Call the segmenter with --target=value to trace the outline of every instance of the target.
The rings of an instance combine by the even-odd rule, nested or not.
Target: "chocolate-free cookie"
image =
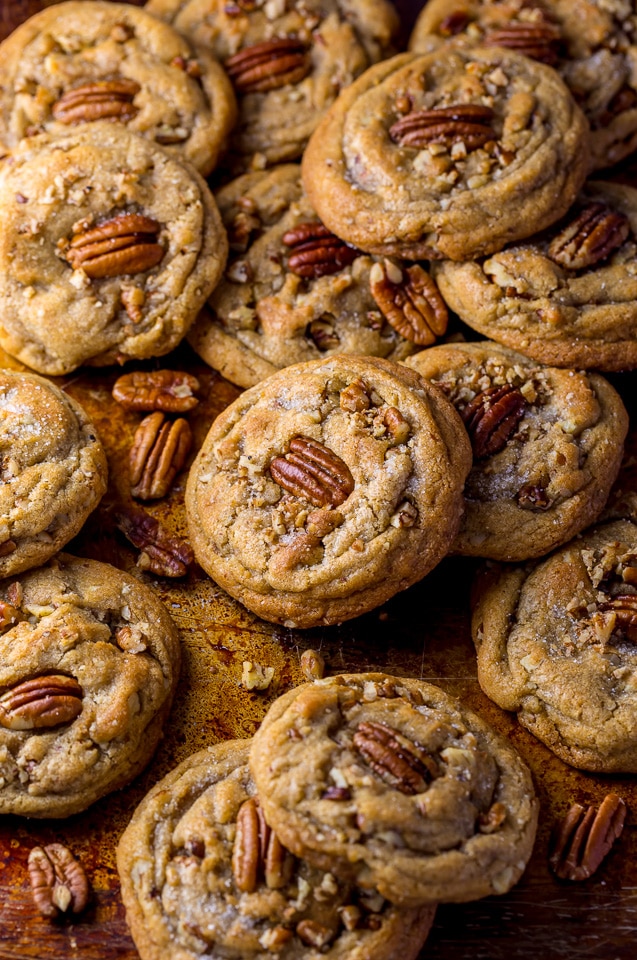
[[[45,562],[78,533],[88,516],[99,502],[107,487],[107,461],[102,445],[90,420],[81,406],[51,382],[36,375],[0,370],[0,578],[8,577]]]
[[[514,0],[430,0],[420,13],[410,40],[410,50],[427,51],[434,42],[452,38],[456,42],[476,42],[508,48],[550,65],[558,71],[590,123],[592,160],[595,169],[613,165],[632,153],[637,146],[637,81],[635,70],[637,17],[634,4],[613,0]]]
[[[227,253],[226,235],[210,190],[196,171],[152,142],[133,134],[121,125],[103,121],[78,126],[60,136],[45,134],[22,141],[0,171],[0,347],[39,372],[55,375],[66,374],[84,363],[102,364],[162,355],[174,348],[188,330],[221,274]]]
[[[629,186],[589,181],[564,219],[543,234],[506,248],[483,260],[460,263],[446,261],[432,265],[432,270],[447,303],[472,329],[546,364],[615,371],[637,367],[637,190]]]
[[[392,960],[397,957],[416,960],[433,919],[435,905],[401,911],[373,893],[363,891],[291,856],[265,822],[248,766],[249,741],[225,741],[191,756],[156,785],[137,808],[118,845],[117,860],[128,924],[142,960],[194,960],[206,954],[221,958],[300,960]]]
[[[608,773],[637,772],[637,653],[635,628],[637,605],[637,526],[627,519],[596,526],[543,561],[518,568],[492,566],[476,583],[472,630],[477,650],[479,681],[485,693],[500,706],[517,713],[519,721],[565,762],[586,770]]]
[[[286,847],[319,866],[356,879],[361,886],[373,888],[393,902],[409,905],[427,902],[460,902],[506,891],[519,879],[531,854],[539,811],[529,771],[512,746],[469,710],[432,684],[375,673],[335,676],[296,688],[274,702],[253,741],[249,760],[266,819]]]
[[[518,353],[489,341],[440,345],[418,353],[406,362],[445,393],[462,417],[473,444],[474,464],[464,487],[465,511],[460,530],[452,549],[457,553],[503,561],[520,561],[548,553],[597,519],[619,470],[629,418],[617,391],[599,374],[542,366]]]
[[[145,9],[166,20],[200,47],[208,50],[223,64],[232,81],[239,103],[239,122],[230,139],[231,163],[236,172],[298,158],[318,121],[337,96],[338,92],[371,65],[390,54],[397,27],[396,9],[386,0],[305,0],[302,4],[292,0],[229,3],[219,0],[150,0]]]
[[[211,172],[237,115],[233,89],[222,67],[208,52],[198,49],[168,25],[131,4],[104,2],[100,0],[70,0],[39,12],[17,28],[0,46],[0,146],[5,152],[36,132],[63,135],[74,126],[103,118],[163,145],[168,151],[189,161],[204,175]]]
[[[471,463],[470,444],[460,419],[450,402],[412,370],[381,359],[345,355],[288,367],[244,393],[216,418],[189,474],[185,498],[191,542],[198,562],[221,587],[261,617],[290,626],[306,627],[340,622],[368,611],[425,576],[447,552],[458,527],[462,506],[462,487]]]
[[[150,589],[131,576],[107,564],[61,554],[44,567],[2,582],[0,589],[0,812],[33,817],[65,817],[84,810],[101,796],[128,783],[148,762],[157,744],[171,704],[178,677],[180,650],[176,630],[165,607]]]
[[[340,95],[311,138],[303,158],[303,182],[311,203],[324,224],[342,239],[365,251],[414,259],[431,258],[469,259],[499,250],[505,243],[528,236],[552,223],[568,210],[584,180],[588,167],[588,124],[558,74],[547,66],[500,47],[463,47],[447,44],[427,54],[402,54],[370,68]]]

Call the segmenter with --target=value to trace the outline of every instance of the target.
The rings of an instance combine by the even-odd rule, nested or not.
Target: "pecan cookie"
[[[191,542],[197,560],[215,581],[252,611],[269,620],[303,628],[342,621],[368,611],[425,576],[447,552],[458,527],[462,506],[462,487],[471,463],[470,445],[459,416],[443,395],[411,370],[382,359],[341,356],[288,367],[238,397],[215,421],[189,474],[185,498]]]
[[[0,812],[35,817],[63,817],[82,811],[103,795],[128,783],[148,762],[159,740],[177,682],[180,656],[177,634],[167,610],[147,586],[110,565],[61,554],[46,566],[0,585]]]
[[[634,66],[637,55],[637,15],[634,4],[623,0],[466,0],[430,0],[421,12],[410,40],[410,50],[427,52],[434,42],[453,38],[456,43],[479,43],[508,48],[550,65],[558,71],[591,124],[592,163],[595,169],[614,165],[637,148],[637,77]]]
[[[502,708],[517,712],[519,721],[563,760],[578,768],[606,773],[637,772],[637,586],[637,525],[626,519],[596,526],[542,562],[519,568],[491,568],[477,581],[472,627],[478,658],[478,677],[484,692]]]
[[[569,208],[584,180],[588,166],[588,125],[564,84],[552,69],[506,49],[490,47],[461,48],[447,45],[429,54],[403,54],[373,67],[342,92],[310,140],[303,159],[303,181],[311,203],[326,226],[344,240],[366,251],[410,258],[436,258],[467,259],[500,249],[506,242],[525,237],[553,223]]]
[[[300,157],[307,141],[321,116],[332,103],[340,90],[370,66],[390,54],[397,27],[396,10],[387,0],[267,0],[150,0],[145,9],[167,20],[177,29],[222,62],[232,81],[239,104],[239,123],[230,140],[230,165],[238,172]]]
[[[164,145],[168,151],[191,162],[203,175],[211,172],[237,115],[233,89],[222,67],[206,52],[195,47],[168,25],[130,4],[80,0],[74,0],[43,10],[21,25],[0,47],[0,150],[10,150],[24,138],[37,133],[66,134],[70,127],[104,118]]]
[[[78,533],[88,516],[99,502],[107,487],[107,461],[102,445],[91,422],[81,406],[52,383],[36,375],[0,370],[0,578],[8,577],[45,562]]]
[[[431,925],[436,906],[400,910],[373,893],[361,891],[295,858],[281,846],[275,833],[265,824],[248,765],[249,741],[222,742],[191,756],[155,786],[138,807],[118,846],[117,860],[128,924],[142,960],[193,960],[202,956],[264,960],[274,955],[282,960],[394,960],[416,960]]]
[[[376,891],[393,902],[408,905],[430,902],[460,902],[506,891],[519,879],[531,854],[538,813],[530,772],[512,747],[477,716],[436,687],[422,681],[366,673],[333,677],[297,687],[273,703],[253,742],[249,760],[266,819],[281,841],[294,853]]]
[[[284,366],[344,352],[403,359],[420,346],[432,343],[446,328],[447,310],[430,277],[418,264],[404,269],[393,263],[373,265],[375,260],[341,241],[322,225],[302,191],[299,166],[288,164],[265,171],[245,174],[220,190],[216,198],[233,253],[223,279],[208,301],[213,314],[202,312],[188,338],[197,352],[226,378],[246,388]]]
[[[433,272],[448,305],[471,327],[489,337],[542,362],[562,366],[593,368],[609,371],[635,368],[637,363],[637,189],[612,183],[590,182],[586,186],[564,220],[550,230],[525,243],[511,246],[482,261],[456,263],[449,261],[433,265]]]
[[[474,464],[464,488],[465,512],[460,530],[453,547],[454,552],[505,561],[519,561],[542,555],[570,539],[598,517],[619,470],[629,418],[618,394],[604,378],[596,374],[544,367],[511,350],[488,341],[437,346],[409,358],[408,364],[445,392],[460,414],[472,440]]]
[[[60,137],[44,134],[24,140],[0,170],[0,215],[3,227],[0,236],[0,347],[40,372],[57,375],[70,372],[83,363],[104,364],[167,354],[181,340],[220,276],[227,252],[226,234],[210,191],[195,169],[165,152],[162,148],[116,124],[104,121],[80,126]]]

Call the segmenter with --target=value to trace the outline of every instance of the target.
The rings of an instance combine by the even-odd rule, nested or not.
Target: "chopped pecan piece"
[[[541,511],[548,509],[551,505],[551,501],[546,490],[541,485],[535,484],[526,484],[518,492],[516,498],[518,504],[521,508],[530,510]]]
[[[615,626],[623,631],[629,641],[633,643],[637,643],[637,595],[630,594],[616,596],[599,604],[599,609],[603,611],[608,611],[615,614]]]
[[[224,66],[238,93],[242,94],[269,91],[286,85],[300,82],[309,72],[311,64],[306,44],[296,37],[283,37],[265,41],[245,47],[227,59]]]
[[[359,254],[358,250],[349,246],[333,234],[321,222],[306,222],[298,225],[284,234],[282,238],[283,243],[293,249],[288,258],[288,269],[300,277],[314,279],[336,273],[353,262]]]
[[[505,47],[513,50],[528,57],[552,66],[557,62],[561,37],[559,29],[557,25],[545,19],[540,19],[535,22],[527,21],[512,21],[501,27],[488,31],[484,37],[484,43],[489,46],[496,46]]]
[[[324,352],[329,350],[338,348],[340,343],[340,338],[337,333],[334,326],[330,321],[323,319],[317,319],[310,322],[307,330],[307,334],[314,342],[318,350]]]
[[[586,206],[551,242],[548,249],[548,256],[556,263],[570,269],[581,269],[602,262],[614,250],[621,246],[631,232],[628,218],[623,214],[613,210],[601,202],[593,202]]]
[[[289,453],[272,459],[269,470],[273,480],[290,493],[306,499],[315,506],[337,506],[343,503],[354,489],[354,479],[346,463],[332,451],[319,442],[308,437],[296,436],[290,442]]]
[[[0,633],[4,632],[14,626],[19,622],[24,620],[25,618],[21,611],[10,603],[0,600]]]
[[[171,536],[154,517],[141,508],[125,507],[115,512],[115,522],[118,528],[131,543],[142,551],[136,563],[143,570],[149,570],[154,574],[174,578],[184,576],[194,561],[194,554],[189,544],[179,538]]]
[[[115,119],[125,122],[133,118],[139,112],[132,102],[141,89],[140,85],[131,79],[118,79],[90,82],[71,89],[52,105],[52,113],[55,120],[67,124],[89,122],[101,119]]]
[[[62,844],[55,843],[42,847],[34,847],[29,854],[28,869],[34,902],[41,915],[53,919],[61,912],[71,911],[76,914],[82,911],[88,902],[89,892],[89,884],[83,867],[73,856],[70,850]]]
[[[458,104],[450,106],[411,112],[394,123],[388,131],[392,140],[401,146],[420,149],[431,143],[442,143],[449,146],[461,140],[468,150],[476,149],[497,138],[491,125],[495,115],[490,107],[478,104]]]
[[[371,721],[361,721],[353,738],[353,745],[367,763],[384,782],[407,795],[423,792],[431,781],[438,776],[438,768],[433,758],[424,750],[390,727]]]
[[[463,10],[453,11],[442,19],[438,24],[437,31],[441,36],[450,37],[462,32],[469,25],[470,18],[467,12]]]
[[[586,879],[594,873],[610,850],[614,842],[622,834],[626,813],[626,805],[623,799],[613,793],[608,793],[597,810],[593,805],[586,809],[578,803],[573,804],[554,835],[553,847],[548,861],[556,875],[561,879],[577,881]]]
[[[0,544],[0,557],[7,556],[14,552],[17,548],[17,544],[14,540],[10,539]]]
[[[15,685],[0,697],[0,725],[8,729],[17,730],[46,729],[72,722],[82,711],[83,689],[74,678],[60,674],[54,674],[35,677]]]
[[[96,279],[145,272],[158,264],[164,256],[164,249],[156,240],[162,226],[153,219],[137,213],[120,214],[103,222],[94,228],[82,231],[73,237],[64,254],[73,269],[82,269],[89,278]]]
[[[335,937],[336,931],[322,925],[310,919],[303,919],[296,926],[295,931],[300,940],[307,946],[314,948],[319,951],[324,950]]]
[[[362,412],[369,409],[371,405],[371,400],[367,384],[359,377],[342,390],[340,394],[339,405],[342,410],[353,413],[358,412]]]
[[[192,444],[192,432],[187,422],[183,417],[170,422],[161,411],[156,411],[143,419],[137,429],[130,453],[131,495],[142,500],[157,499],[166,495],[170,489],[175,478],[184,465]]]
[[[113,387],[112,394],[115,400],[127,409],[139,411],[161,411],[169,413],[182,413],[193,409],[199,402],[195,394],[200,385],[197,377],[182,371],[158,370],[156,371],[136,371],[119,377]]]
[[[239,890],[250,893],[255,891],[262,878],[270,889],[277,889],[283,886],[289,881],[294,863],[292,855],[281,844],[276,835],[266,823],[258,798],[254,797],[244,802],[238,812],[232,858],[232,869],[236,885]]]
[[[389,260],[382,264],[378,262],[373,265],[370,272],[370,289],[373,297],[384,316],[394,329],[406,339],[421,346],[428,346],[435,342],[436,337],[445,333],[448,320],[448,311],[435,282],[419,265],[415,264],[403,271]]]
[[[325,790],[321,796],[321,799],[324,799],[341,802],[351,799],[351,792],[348,787],[330,786]]]
[[[460,413],[470,437],[475,458],[480,459],[496,454],[504,448],[508,440],[515,431],[526,409],[527,402],[520,390],[509,385],[491,387],[475,396]]]
[[[500,802],[495,802],[486,813],[481,813],[478,818],[478,826],[479,832],[486,834],[490,834],[496,831],[505,822],[507,813],[506,807]]]

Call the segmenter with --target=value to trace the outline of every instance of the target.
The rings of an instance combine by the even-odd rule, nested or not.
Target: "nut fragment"
[[[541,19],[535,22],[519,21],[512,21],[501,27],[488,31],[484,37],[484,45],[505,47],[513,50],[528,57],[552,66],[557,62],[561,36],[558,26],[545,19]]]
[[[439,34],[443,36],[448,37],[455,35],[463,31],[469,23],[469,16],[465,11],[461,10],[453,11],[442,19],[438,25],[437,29]]]
[[[299,83],[309,71],[311,65],[306,43],[294,37],[284,37],[265,41],[245,47],[227,59],[224,66],[238,93],[244,94],[274,90],[288,84]]]
[[[0,544],[0,557],[7,556],[14,552],[17,548],[17,544],[14,540],[10,539]]]
[[[55,120],[65,124],[73,124],[105,119],[118,120],[125,122],[131,119],[137,114],[138,110],[133,103],[134,98],[141,89],[140,85],[132,80],[123,78],[85,83],[66,92],[52,105],[52,113]]]
[[[546,490],[540,484],[525,484],[518,492],[516,496],[516,500],[519,506],[524,509],[539,511],[547,510],[551,505],[551,500]]]
[[[289,453],[272,459],[269,470],[273,480],[290,493],[306,499],[315,506],[337,506],[343,503],[354,489],[354,479],[348,467],[344,461],[320,442],[307,437],[297,436],[290,441]]]
[[[300,940],[308,947],[312,947],[320,951],[327,947],[336,935],[336,931],[322,925],[310,919],[303,919],[296,926],[295,931]]]
[[[342,410],[349,412],[362,412],[368,409],[371,405],[371,399],[368,391],[369,389],[367,385],[361,378],[357,378],[340,392],[339,405]]]
[[[82,911],[87,903],[89,895],[89,884],[83,867],[73,856],[70,850],[62,844],[53,843],[43,847],[34,847],[29,854],[28,869],[33,896],[38,911],[45,917],[54,918],[61,912],[71,911],[76,914]]]
[[[617,795],[609,792],[597,810],[592,805],[586,809],[578,803],[573,804],[554,836],[553,848],[548,861],[556,875],[561,879],[577,881],[586,879],[594,873],[610,850],[614,841],[622,834],[626,813],[626,803]]]
[[[115,400],[127,409],[141,411],[151,411],[158,410],[170,413],[183,413],[192,409],[200,402],[194,394],[200,387],[198,379],[191,374],[182,371],[164,370],[155,371],[136,371],[119,377],[114,384],[112,394]]]
[[[158,264],[164,256],[164,249],[156,240],[162,226],[156,221],[141,214],[129,213],[115,216],[90,229],[82,230],[74,236],[64,251],[64,255],[73,269],[81,269],[91,279],[111,278],[117,276],[145,272]]]
[[[142,551],[136,563],[143,570],[149,570],[154,574],[174,578],[184,576],[194,561],[194,554],[189,544],[179,538],[171,536],[157,520],[143,509],[126,506],[115,513],[115,524],[133,545]]]
[[[615,626],[623,631],[627,639],[632,643],[637,643],[637,595],[631,594],[617,595],[607,601],[599,602],[599,609],[603,611],[608,611],[614,613],[615,617]]]
[[[475,458],[480,459],[496,454],[503,449],[514,432],[526,409],[527,402],[520,390],[509,385],[491,387],[475,396],[461,412],[461,417],[470,436]]]
[[[144,418],[138,426],[130,453],[130,468],[131,494],[138,499],[146,500],[160,498],[166,495],[170,489],[175,478],[184,465],[192,444],[192,433],[187,421],[183,417],[169,422],[161,411],[157,411]]]
[[[232,858],[232,870],[237,888],[244,892],[253,893],[262,879],[270,889],[277,889],[285,885],[290,879],[294,864],[294,859],[287,849],[282,846],[276,835],[266,823],[258,798],[252,797],[244,802],[238,811]]]
[[[307,336],[313,340],[318,350],[324,352],[333,349],[337,349],[340,344],[340,337],[336,331],[333,323],[328,320],[322,318],[311,321],[307,330]]]
[[[283,234],[282,243],[293,249],[288,258],[288,269],[300,277],[315,279],[336,273],[353,262],[359,255],[359,251],[349,246],[333,234],[321,222],[304,222]]]
[[[435,761],[424,749],[416,745],[389,726],[371,721],[361,721],[353,738],[353,745],[372,769],[388,785],[407,795],[411,795],[425,791],[431,780],[438,776],[438,769]]]
[[[308,681],[319,680],[323,678],[325,673],[325,660],[319,652],[313,649],[306,649],[301,656],[301,669],[303,674]]]
[[[25,619],[21,611],[10,603],[0,600],[0,633],[4,632],[14,626],[19,622]]]
[[[397,120],[389,129],[389,137],[401,146],[421,149],[431,143],[440,143],[450,146],[455,142],[462,141],[468,151],[476,149],[497,138],[491,125],[495,115],[490,107],[479,104],[457,104],[428,110],[413,111]]]
[[[630,225],[627,217],[598,201],[586,206],[551,242],[548,248],[548,256],[555,262],[570,269],[581,269],[601,262],[614,250],[621,246],[630,233]]]
[[[60,674],[38,676],[13,686],[0,697],[0,725],[11,730],[25,730],[50,728],[72,722],[82,711],[83,690],[74,678]]]
[[[479,832],[486,834],[490,834],[496,831],[505,822],[507,814],[506,807],[500,802],[495,802],[485,813],[481,813],[478,818],[478,826]]]
[[[266,690],[270,685],[274,676],[275,671],[273,667],[265,667],[253,661],[243,661],[241,683],[248,690]]]
[[[434,280],[417,264],[408,267],[404,273],[388,260],[383,264],[378,262],[373,265],[370,272],[370,290],[379,308],[392,327],[406,339],[421,346],[426,346],[435,342],[436,337],[445,333],[448,320],[448,311]]]

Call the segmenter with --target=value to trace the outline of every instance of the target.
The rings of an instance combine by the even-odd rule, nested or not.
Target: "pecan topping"
[[[446,331],[448,318],[447,308],[439,292],[435,281],[416,263],[403,271],[389,260],[382,264],[377,262],[372,267],[370,273],[370,289],[376,303],[391,326],[404,338],[421,346],[431,345],[435,339]]]
[[[0,697],[0,725],[11,730],[26,730],[50,728],[71,722],[81,713],[83,692],[81,687],[74,678],[58,674],[39,676],[15,685]]]
[[[25,619],[19,609],[18,609],[10,603],[0,600],[0,633],[4,632],[14,626],[19,622]]]
[[[342,410],[349,412],[362,412],[370,408],[371,404],[371,399],[368,391],[369,389],[367,385],[361,378],[357,378],[340,392],[339,405]]]
[[[176,476],[184,466],[192,444],[192,432],[187,422],[183,417],[169,422],[161,411],[156,411],[143,419],[137,429],[130,453],[130,468],[131,494],[138,499],[146,500],[161,498],[168,493]]]
[[[478,104],[458,104],[451,106],[412,112],[396,121],[389,130],[390,138],[402,147],[411,147],[420,149],[431,143],[442,143],[449,146],[461,140],[468,150],[476,149],[497,138],[491,124],[495,116],[493,110],[489,107]]]
[[[296,934],[305,945],[309,946],[321,951],[334,939],[336,932],[310,919],[304,919],[297,924],[295,930]]]
[[[351,792],[348,787],[330,786],[325,790],[321,796],[321,799],[325,799],[339,802],[346,801],[351,799]]]
[[[318,350],[325,352],[329,350],[338,348],[340,343],[340,339],[332,323],[324,319],[317,319],[310,322],[306,335],[310,337],[314,342]]]
[[[131,213],[118,215],[91,229],[78,233],[71,241],[65,252],[65,256],[73,269],[82,269],[90,279],[107,278],[144,272],[157,265],[164,256],[164,249],[156,240],[162,226],[156,221],[143,215]]]
[[[475,396],[461,412],[461,416],[471,439],[475,459],[481,459],[495,454],[502,450],[515,430],[526,409],[527,402],[519,389],[506,385],[492,387]]]
[[[478,818],[478,826],[479,832],[486,834],[490,834],[499,829],[506,819],[507,812],[505,806],[500,802],[495,802],[486,813],[481,813]]]
[[[439,34],[446,37],[453,36],[463,31],[468,25],[470,21],[469,15],[464,10],[458,10],[452,12],[443,18],[438,25],[437,29]]]
[[[552,66],[557,62],[560,39],[560,32],[557,25],[543,19],[535,22],[512,21],[504,26],[487,32],[484,37],[484,44],[491,46],[506,47],[526,56]]]
[[[519,491],[516,497],[517,502],[520,507],[524,509],[539,511],[548,509],[551,505],[551,501],[546,490],[541,485],[535,484],[525,484]]]
[[[578,881],[586,879],[594,873],[610,850],[614,842],[622,833],[626,812],[626,803],[617,795],[609,792],[597,810],[592,805],[587,809],[576,803],[572,805],[554,837],[553,848],[548,861],[556,875],[561,879]]]
[[[69,910],[73,913],[80,913],[86,905],[89,895],[89,884],[84,870],[68,848],[58,842],[42,847],[34,847],[29,854],[28,863],[28,871],[35,905],[42,915],[49,918],[55,918],[59,913]]]
[[[93,121],[101,119],[114,119],[126,122],[134,117],[138,111],[132,101],[141,88],[135,81],[126,79],[97,81],[84,84],[68,91],[51,107],[54,119],[65,124],[73,124]]]
[[[628,640],[634,643],[637,642],[637,595],[629,594],[616,596],[599,604],[600,610],[615,613],[615,626],[624,632]]]
[[[244,48],[226,60],[224,66],[238,93],[266,92],[286,85],[299,83],[308,73],[311,65],[306,44],[296,37],[284,37],[265,41]]]
[[[174,578],[184,576],[194,561],[194,554],[189,544],[179,538],[171,536],[154,517],[141,508],[127,507],[119,510],[114,517],[118,528],[131,543],[142,551],[136,563],[143,570],[148,570],[155,574]]]
[[[601,262],[614,250],[621,246],[631,232],[628,217],[599,202],[593,202],[585,207],[551,242],[548,249],[548,256],[555,262],[570,269],[581,269]]]
[[[282,238],[283,243],[293,249],[288,258],[288,269],[300,277],[314,279],[339,272],[343,268],[351,264],[359,255],[359,251],[349,246],[333,234],[321,223],[306,222],[298,225],[284,234]]]
[[[0,544],[0,557],[3,557],[9,555],[14,552],[17,548],[17,544],[14,540],[10,539]]]
[[[196,377],[186,372],[167,370],[137,371],[119,377],[114,384],[112,394],[115,400],[127,409],[141,411],[162,411],[170,413],[182,413],[193,409],[199,402],[194,393],[201,385]]]
[[[320,442],[307,437],[297,436],[290,441],[290,448],[287,454],[274,458],[270,465],[270,473],[274,481],[290,493],[306,499],[315,506],[337,506],[343,503],[354,489],[354,479],[348,467],[344,461]]]
[[[235,838],[232,859],[232,868],[237,888],[242,891],[250,893],[255,891],[262,878],[268,888],[277,889],[285,885],[290,879],[294,861],[292,855],[281,844],[276,835],[266,823],[258,799],[254,797],[247,800],[242,804],[237,817]]]
[[[436,763],[428,753],[392,728],[382,724],[370,721],[361,721],[353,738],[353,745],[376,774],[388,785],[407,795],[423,792],[431,781],[439,775]]]

